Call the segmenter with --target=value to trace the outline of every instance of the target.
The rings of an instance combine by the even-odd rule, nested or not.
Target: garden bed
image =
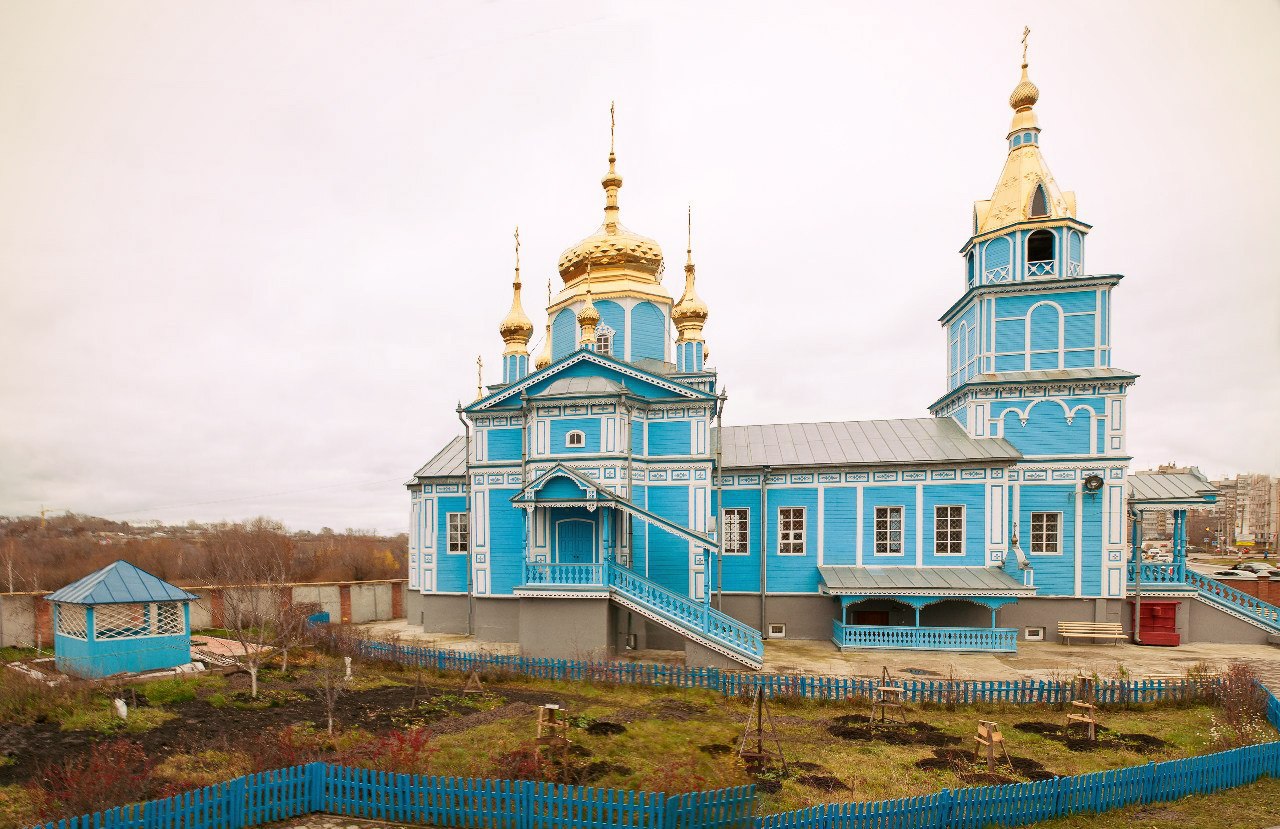
[[[820,803],[895,798],[972,785],[1044,779],[1202,754],[1224,746],[1220,712],[1206,703],[1148,704],[1103,707],[1098,741],[1063,733],[1064,711],[1050,705],[908,705],[905,723],[872,723],[868,700],[821,702],[782,697],[769,704],[786,763],[744,765],[736,756],[750,702],[707,691],[542,681],[510,677],[490,677],[482,694],[463,694],[464,677],[365,662],[334,704],[335,734],[326,734],[327,704],[306,663],[288,676],[264,670],[260,699],[249,698],[247,676],[204,675],[153,682],[116,690],[72,689],[20,706],[0,704],[0,802],[29,802],[17,810],[18,822],[55,807],[31,805],[44,796],[34,789],[52,768],[91,777],[94,762],[110,762],[109,741],[126,740],[139,767],[135,798],[153,797],[262,769],[326,760],[392,771],[480,777],[542,779],[593,786],[674,792],[757,783],[762,811],[773,812]],[[1012,759],[991,770],[972,759],[977,719],[999,721]],[[539,752],[535,742],[537,706],[558,703],[568,717],[567,744]],[[121,695],[133,709],[123,722],[110,712],[109,695]],[[1268,726],[1248,738],[1259,741],[1276,737]],[[123,791],[107,806],[130,799]]]

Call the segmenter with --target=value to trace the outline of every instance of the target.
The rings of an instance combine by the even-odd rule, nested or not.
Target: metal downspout
[[[470,470],[471,442],[471,434],[470,423],[463,414],[462,408],[459,402],[456,412],[465,432],[464,477],[463,490],[465,498],[465,506],[469,522],[473,522],[472,507],[472,491]],[[474,636],[474,599],[472,578],[473,564],[471,539],[475,537],[473,525],[469,530],[467,557],[466,592],[467,598],[467,636]]]
[[[720,546],[716,555],[716,609],[722,611],[723,593],[723,556],[724,537],[723,518],[724,512],[721,476],[723,467],[722,462],[722,445],[723,433],[722,418],[724,405],[727,400],[727,392],[722,391],[718,398],[716,417],[716,441],[713,476],[717,508],[715,517],[716,538]]]
[[[528,485],[528,459],[533,435],[532,430],[532,419],[529,415],[531,410],[526,392],[522,392],[520,396],[521,403],[522,431],[521,484],[522,489]],[[525,514],[524,531],[525,535],[520,577],[523,582],[525,578],[525,567],[531,560],[531,546],[534,533],[533,523],[536,519],[534,509],[526,509]]]
[[[768,639],[768,627],[766,621],[767,561],[767,479],[771,470],[771,466],[763,466],[760,484],[760,561],[760,627],[762,639]]]
[[[1142,512],[1131,509],[1132,526],[1131,535],[1133,556],[1135,560],[1135,602],[1133,627],[1134,644],[1141,644],[1141,628],[1142,572],[1143,557],[1142,544]]]

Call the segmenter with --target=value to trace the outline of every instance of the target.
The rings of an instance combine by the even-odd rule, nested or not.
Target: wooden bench
[[[1117,643],[1121,640],[1126,640],[1130,637],[1124,633],[1121,623],[1078,622],[1060,621],[1057,627],[1058,636],[1066,643],[1072,638],[1113,639]]]

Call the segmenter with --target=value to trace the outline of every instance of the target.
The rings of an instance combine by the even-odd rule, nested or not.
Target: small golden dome
[[[1039,93],[1038,87],[1029,79],[1027,71],[1028,67],[1025,62],[1022,66],[1021,80],[1010,95],[1009,102],[1011,107],[1016,111],[1031,108],[1038,101]]]
[[[505,343],[527,343],[533,334],[533,324],[523,309],[520,297],[521,286],[518,281],[513,284],[514,293],[512,306],[500,324],[499,332]]]
[[[579,324],[584,327],[588,325],[594,326],[600,322],[600,316],[591,299],[590,292],[588,292],[584,306],[578,312],[576,317]]]
[[[515,261],[513,285],[513,299],[511,307],[499,326],[499,334],[509,347],[508,352],[522,350],[531,338],[533,331],[533,324],[524,311],[521,299],[521,283],[519,254],[520,248],[519,233],[518,226],[514,232],[515,252]]]
[[[684,270],[686,279],[684,291],[679,301],[672,308],[672,320],[679,332],[680,340],[684,341],[700,337],[702,328],[709,314],[708,305],[697,295],[695,286],[696,276],[696,269],[692,259],[692,211],[690,203],[688,211],[688,231],[687,258]]]
[[[693,263],[688,263],[685,268],[686,274],[686,282],[684,291],[680,299],[672,310],[672,321],[682,333],[688,328],[693,327],[700,328],[705,322],[709,314],[709,308],[696,292],[695,285],[696,278]]]
[[[535,370],[541,370],[549,366],[552,361],[551,338],[551,326],[548,321],[545,330],[543,349],[535,361]]]

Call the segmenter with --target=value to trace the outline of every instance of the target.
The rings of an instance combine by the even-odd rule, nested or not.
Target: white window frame
[[[597,353],[602,353],[613,357],[613,351],[612,347],[616,333],[612,328],[606,325],[601,325],[596,330],[595,349]]]
[[[934,540],[934,556],[963,556],[965,552],[965,535],[966,509],[964,505],[950,504],[935,505]],[[949,522],[957,520],[956,516],[950,514],[950,510],[958,510],[958,529],[950,526],[946,528],[947,541],[943,542],[939,531],[942,522]],[[944,550],[940,545],[944,543],[950,546],[958,543],[958,550]],[[954,538],[950,537],[954,532],[958,532],[958,537]],[[939,513],[943,510],[949,511],[946,516]]]
[[[1059,556],[1063,554],[1062,536],[1063,532],[1063,513],[1059,511],[1036,511],[1030,513],[1029,523],[1030,531],[1028,537],[1028,552],[1033,555],[1052,555]],[[1049,516],[1054,516],[1055,526],[1051,537],[1052,544],[1048,544],[1050,536],[1044,528],[1037,529],[1037,517],[1042,519]],[[1044,549],[1036,549],[1038,542]]]
[[[784,506],[778,508],[777,519],[777,554],[781,556],[804,556],[806,539],[806,508],[795,506]],[[795,522],[798,514],[798,527],[793,523],[789,526],[784,526],[789,522]],[[799,545],[798,551],[794,549],[794,545]]]
[[[467,512],[446,512],[446,554],[464,555],[469,552],[470,533],[469,516]]]
[[[883,505],[874,507],[873,518],[873,556],[899,557],[905,555],[905,508],[901,505]],[[891,524],[893,511],[897,511],[897,530],[893,529]],[[895,531],[897,535],[896,543],[898,548],[896,552],[891,550],[891,546],[895,543],[892,535]],[[879,538],[881,532],[885,533],[886,537],[883,541]]]
[[[748,555],[750,551],[750,508],[723,508],[722,529],[722,554],[727,555]],[[734,522],[735,532],[732,541],[737,543],[731,546],[730,523],[729,513],[741,514],[741,525]],[[740,545],[740,550],[732,548]]]
[[[568,448],[585,448],[586,444],[585,439],[585,432],[581,430],[571,430],[565,434],[565,446]]]

